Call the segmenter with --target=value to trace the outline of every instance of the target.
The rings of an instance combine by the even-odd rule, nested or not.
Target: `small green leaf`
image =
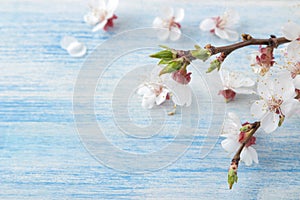
[[[194,57],[203,61],[204,63],[211,55],[210,51],[206,49],[203,49],[199,46],[197,46],[195,45],[196,50],[192,50],[190,51],[193,57]]]
[[[216,69],[219,71],[221,67],[221,62],[217,59],[215,60],[214,60],[210,63],[210,67],[208,69],[206,73],[209,73]]]
[[[173,60],[171,59],[161,59],[158,64],[159,65],[168,64]]]
[[[160,47],[167,50],[172,50],[170,48],[164,45],[159,45],[159,47]]]
[[[182,65],[183,64],[179,61],[173,61],[169,63],[168,64],[168,65],[161,70],[159,74],[160,75],[173,72],[174,71],[176,71],[180,69]]]
[[[164,59],[172,59],[173,57],[173,53],[169,50],[163,50],[154,54],[153,54],[149,56],[153,58]]]
[[[194,45],[194,46],[196,50],[200,49],[202,48],[198,45]]]
[[[233,169],[230,169],[228,173],[228,180],[229,188],[232,189],[233,184],[236,183],[237,183],[238,179],[238,177],[236,173]]]

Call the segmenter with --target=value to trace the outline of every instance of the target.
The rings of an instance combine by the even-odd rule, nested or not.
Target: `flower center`
[[[275,112],[277,114],[283,115],[281,111],[281,108],[280,107],[283,102],[283,100],[279,99],[274,99],[276,98],[272,96],[272,100],[271,98],[268,102],[268,107],[271,112]]]
[[[167,26],[170,31],[172,27],[176,27],[180,29],[181,27],[181,25],[179,23],[175,22],[175,17],[172,17],[169,21]]]

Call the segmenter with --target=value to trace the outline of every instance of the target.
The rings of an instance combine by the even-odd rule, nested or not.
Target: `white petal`
[[[259,101],[255,101],[252,105],[250,111],[251,109],[251,114],[254,118],[258,119],[262,119],[266,113],[268,109],[268,107],[267,103],[263,100],[257,100]]]
[[[226,39],[230,41],[234,41],[238,40],[239,36],[239,35],[236,31],[228,29],[226,29],[227,37]]]
[[[84,16],[84,21],[88,24],[92,26],[96,25],[99,21],[99,18],[98,18],[94,15],[92,13],[88,13],[88,14]]]
[[[255,81],[251,80],[253,79],[247,78],[243,78],[241,81],[243,87],[250,87],[255,85]]]
[[[166,99],[167,95],[169,92],[167,89],[163,89],[161,93],[160,92],[159,96],[156,97],[156,104],[159,105],[163,103]]]
[[[287,100],[283,102],[283,103],[280,107],[282,112],[285,116],[286,117],[290,117],[295,113],[296,113],[299,108],[300,104],[299,106],[300,102],[296,99],[289,99],[291,100]]]
[[[145,85],[141,85],[143,86],[140,86],[137,92],[137,94],[142,95],[151,95],[149,94],[154,93],[149,89],[150,88]]]
[[[288,58],[291,60],[300,62],[300,41],[298,40],[294,40],[296,41],[293,41],[288,45],[287,50],[288,54]]]
[[[215,34],[222,39],[228,39],[229,36],[228,35],[226,30],[225,29],[215,28]]]
[[[271,99],[273,94],[274,94],[274,83],[269,79],[261,79],[258,81],[257,88],[257,94],[263,98],[264,99]]]
[[[167,39],[168,39],[168,38],[170,34],[170,33],[169,29],[165,28],[161,28],[163,29],[159,29],[157,32],[157,36],[159,40],[163,41]]]
[[[172,93],[172,100],[176,105],[183,106],[185,105],[188,106],[191,104],[192,100],[192,95],[190,87],[187,85],[185,85],[178,83],[172,79],[173,80],[167,80],[165,83],[165,84],[167,87]]]
[[[174,9],[171,7],[166,7],[161,10],[161,13],[162,11],[161,16],[163,16],[163,18],[167,19],[171,19],[174,15]]]
[[[78,41],[77,40],[77,39],[71,36],[64,36],[60,42],[60,44],[63,49],[67,49],[70,44]]]
[[[228,115],[229,119],[235,124],[236,124],[236,125],[239,129],[241,127],[241,123],[240,119],[235,113],[231,112],[229,112]]]
[[[107,6],[107,13],[108,11],[107,17],[110,18],[112,17],[115,11],[116,10],[119,3],[119,0],[109,0]]]
[[[233,153],[234,152],[239,148],[240,144],[238,141],[230,138],[229,138],[227,139],[226,139],[221,142],[221,146],[222,146],[224,150],[230,153]]]
[[[295,23],[290,21],[291,22],[286,23],[282,28],[282,30],[284,37],[290,40],[294,40],[300,37],[300,27],[299,25]]]
[[[256,150],[251,146],[247,148],[249,149],[248,150],[250,154],[253,161],[258,164],[259,160],[258,162],[258,155]]]
[[[295,88],[300,89],[300,75],[297,75],[294,79],[294,84]]]
[[[153,95],[145,95],[143,96],[142,105],[143,108],[150,109],[154,106],[156,96],[154,95],[156,94],[151,94]]]
[[[68,46],[67,50],[70,55],[70,56],[75,57],[81,57],[85,55],[87,50],[86,46],[84,44],[77,41],[72,43]]]
[[[96,9],[100,9],[101,10],[102,9],[106,9],[106,4],[105,0],[93,0],[91,3],[91,7]]]
[[[227,23],[226,22],[225,27],[230,28],[232,28],[239,22],[240,18],[239,13],[234,10],[230,10],[226,11],[222,17],[223,18],[225,18]]]
[[[232,90],[238,94],[253,94],[257,93],[253,90],[248,88],[236,88]]]
[[[171,27],[170,35],[169,36],[170,40],[174,41],[178,40],[181,36],[181,30],[177,27]]]
[[[96,25],[92,30],[92,32],[95,32],[100,30],[104,28],[107,22],[107,19],[104,20]]]
[[[177,22],[181,22],[184,18],[184,10],[185,9],[181,8],[177,10],[177,13],[176,11],[174,18],[175,16],[175,20],[173,21]]]
[[[241,126],[241,123],[239,118],[235,113],[229,112],[228,114],[228,118],[226,119],[224,123],[222,132],[222,136],[229,137],[230,134],[231,135],[235,135],[237,137],[238,133],[239,134]],[[224,136],[227,135],[229,135],[228,136]]]
[[[163,21],[160,17],[156,17],[153,22],[153,27],[156,28],[163,28]]]
[[[246,166],[250,166],[253,162],[251,154],[249,151],[249,150],[246,146],[242,151],[240,155],[241,161],[242,161],[244,162]]]
[[[278,126],[279,121],[279,117],[276,113],[270,112],[269,111],[261,121],[261,127],[266,133],[270,133],[276,130]]]
[[[280,73],[278,78],[276,80],[275,78],[274,84],[273,82],[274,88],[275,98],[281,99],[284,101],[295,97],[296,96],[295,89],[293,82],[293,80],[291,77],[290,72],[286,71]]]
[[[199,27],[202,31],[208,31],[212,30],[216,28],[216,24],[215,20],[211,18],[206,18],[208,19],[204,19],[201,23]]]

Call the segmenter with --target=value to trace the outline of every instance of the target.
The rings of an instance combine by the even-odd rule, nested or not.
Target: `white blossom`
[[[225,13],[221,16],[214,17],[205,19],[201,22],[199,28],[204,31],[209,31],[215,34],[222,39],[225,39],[231,41],[235,41],[237,40],[239,36],[237,32],[235,30],[235,26],[238,24],[239,20],[239,14],[232,10],[228,10],[230,11],[223,12]]]
[[[290,117],[298,109],[299,105],[299,101],[295,99],[296,94],[294,85],[291,77],[289,73],[282,73],[277,77],[265,77],[264,79],[260,79],[258,83],[257,90],[257,94],[260,95],[261,99],[254,102],[251,107],[251,112],[253,116],[261,121],[261,127],[265,132],[269,133],[275,131],[279,125],[280,125],[286,117]]]
[[[242,126],[239,117],[235,114],[230,112],[229,114],[228,112],[228,117],[224,124],[223,129],[221,136],[227,138],[221,142],[223,149],[230,153],[234,153],[238,150],[242,143],[242,139],[243,134],[240,130]],[[245,165],[250,166],[253,162],[258,163],[258,156],[256,150],[251,146],[256,143],[255,142],[255,138],[253,135],[252,137],[247,144],[243,149],[240,155],[241,161],[245,162]]]
[[[300,62],[300,25],[297,24],[291,21],[287,23],[282,27],[282,30],[284,37],[291,41],[288,46],[287,49],[288,53],[288,57],[292,60],[299,62]]]
[[[219,93],[220,94],[222,94],[226,100],[227,101],[233,100],[236,94],[252,94],[256,93],[250,88],[255,85],[255,82],[249,78],[245,76],[241,73],[230,71],[223,69],[219,71],[220,77],[222,82],[223,88]]]
[[[156,28],[161,29],[159,30],[158,31],[158,38],[161,40],[165,40],[169,38],[171,39],[169,40],[175,41],[179,39],[181,35],[181,27],[180,23],[184,18],[184,9],[181,8],[176,11],[175,13],[173,8],[165,8],[163,11],[162,15],[164,16],[160,17],[156,17],[153,22],[153,27]]]
[[[94,32],[101,30],[102,29],[107,31],[108,27],[112,27],[113,25],[113,20],[117,18],[117,17],[114,13],[118,5],[119,1],[120,0],[108,0],[107,4],[105,0],[95,0],[91,3],[90,8],[90,12],[84,16],[84,21],[88,24],[95,27],[91,30]]]

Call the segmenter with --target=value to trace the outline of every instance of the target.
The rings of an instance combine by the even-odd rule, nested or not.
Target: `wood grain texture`
[[[220,112],[215,119],[212,119],[211,100],[205,91],[208,83],[198,82],[202,86],[193,91],[203,97],[197,100],[200,106],[199,112],[191,114],[200,121],[192,119],[187,126],[186,139],[192,138],[193,142],[185,152],[169,165],[158,170],[146,173],[120,172],[96,160],[85,147],[77,132],[73,113],[73,93],[78,74],[88,59],[93,59],[92,53],[98,50],[104,57],[135,43],[144,44],[143,36],[132,38],[124,38],[119,47],[112,47],[110,52],[101,52],[102,45],[126,31],[151,27],[153,19],[159,15],[159,8],[170,3],[174,7],[183,7],[187,12],[181,27],[188,41],[194,41],[203,46],[207,43],[222,45],[229,43],[208,33],[201,32],[198,27],[201,19],[221,13],[229,8],[237,10],[241,16],[241,22],[237,31],[252,34],[256,37],[268,37],[271,33],[280,36],[280,26],[289,20],[299,22],[299,1],[217,1],[213,2],[192,0],[168,1],[147,1],[141,0],[121,1],[116,13],[120,17],[116,20],[115,28],[108,32],[91,33],[91,28],[83,22],[83,16],[88,10],[86,1],[36,1],[32,0],[20,1],[14,0],[0,2],[0,146],[0,199],[300,199],[300,152],[299,115],[287,120],[283,126],[271,135],[258,131],[256,148],[259,156],[259,164],[249,167],[241,164],[239,171],[239,180],[232,190],[228,190],[227,181],[227,171],[231,158],[220,147],[221,138],[207,134],[209,126],[221,128],[224,112]],[[111,101],[112,91],[122,78],[137,66],[154,65],[156,61],[148,58],[148,54],[156,50],[154,46],[143,47],[143,49],[136,49],[117,59],[105,68],[99,83],[104,84],[95,89],[95,112],[98,123],[106,128],[106,136],[111,143],[124,151],[147,156],[149,152],[160,151],[161,147],[173,143],[178,127],[182,124],[180,113],[172,118],[163,118],[166,131],[150,140],[136,139],[127,135],[120,135],[116,122],[111,114],[113,108]],[[78,59],[72,58],[58,45],[64,35],[71,35],[88,46],[88,56]],[[232,54],[225,63],[226,67],[251,73],[246,56],[257,48],[249,47]],[[226,111],[236,111],[244,121],[250,118],[249,106],[255,98],[241,95],[232,103],[226,105]],[[151,123],[147,112],[140,108],[140,99],[132,100],[128,107],[132,122],[142,126]],[[204,78],[205,65],[196,62],[194,66],[194,77]],[[166,44],[188,48],[192,48],[191,44],[182,41]],[[209,152],[208,156],[200,157],[202,148],[208,148]],[[169,155],[161,154],[161,160],[167,160]],[[127,110],[117,111],[119,115],[126,114]],[[126,164],[130,167],[132,163],[140,160],[131,160]],[[195,135],[189,135],[189,130],[196,130]],[[95,146],[108,144],[99,142],[95,141]],[[136,78],[142,81],[146,78],[142,75]],[[153,123],[159,123],[159,118],[153,118]],[[98,73],[96,67],[93,72]],[[212,100],[218,102],[220,98]]]

